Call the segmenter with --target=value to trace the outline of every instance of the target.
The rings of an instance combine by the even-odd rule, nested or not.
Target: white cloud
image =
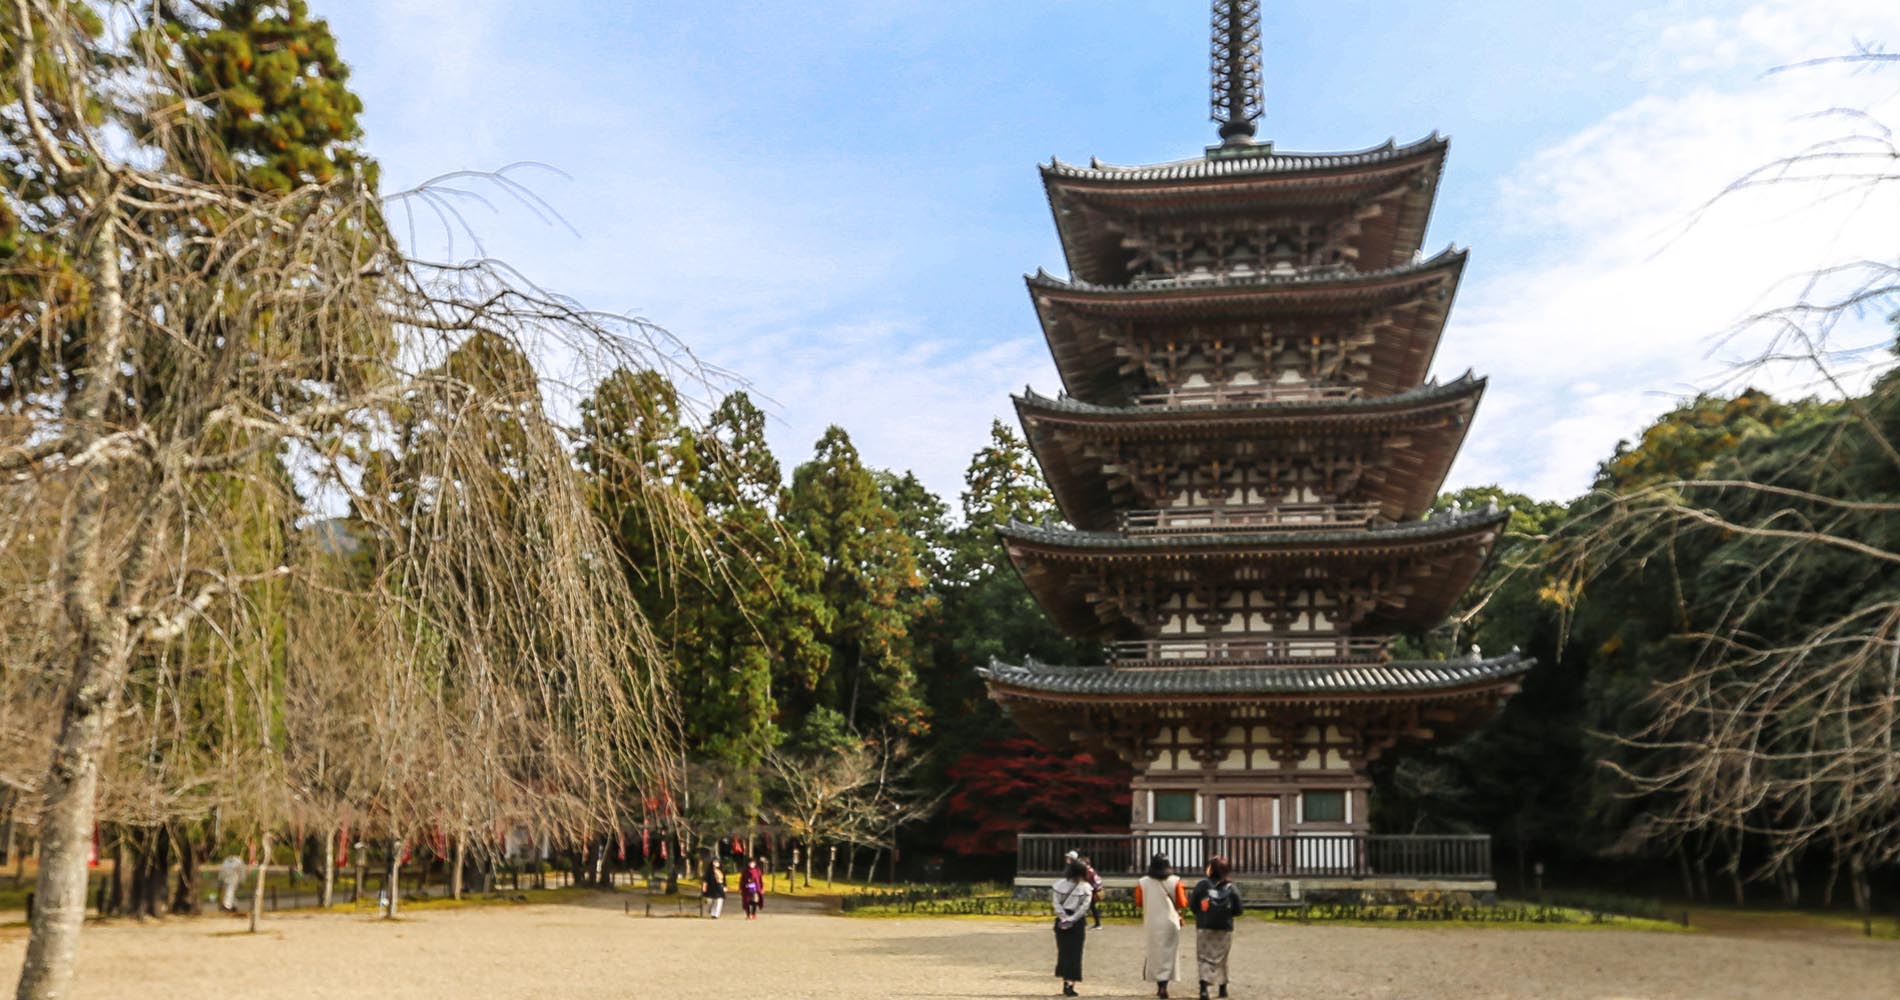
[[[1700,388],[1718,387],[1729,363],[1752,356],[1764,344],[1758,332],[1723,338],[1745,316],[1795,299],[1802,276],[1825,265],[1862,258],[1892,259],[1895,222],[1900,219],[1900,182],[1859,197],[1821,198],[1825,185],[1779,185],[1739,192],[1698,211],[1736,179],[1769,161],[1852,130],[1854,122],[1814,114],[1835,107],[1853,107],[1900,126],[1900,69],[1878,72],[1830,67],[1712,82],[1707,74],[1746,65],[1758,70],[1850,50],[1854,39],[1900,39],[1900,5],[1849,0],[1774,0],[1727,19],[1696,18],[1657,29],[1651,49],[1631,54],[1633,66],[1670,66],[1649,94],[1522,162],[1501,187],[1491,223],[1537,249],[1516,260],[1487,259],[1480,244],[1439,362],[1445,372],[1473,366],[1493,376],[1486,401],[1453,478],[1456,485],[1495,481],[1545,499],[1576,495],[1619,439],[1634,437],[1649,420]],[[1790,394],[1816,391],[1805,373],[1784,368],[1755,374],[1753,384]],[[1887,338],[1875,317],[1842,330],[1843,337]]]

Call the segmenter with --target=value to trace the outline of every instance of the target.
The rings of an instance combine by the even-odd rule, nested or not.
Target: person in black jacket
[[[1228,964],[1235,918],[1244,910],[1239,888],[1229,879],[1229,866],[1225,859],[1215,856],[1207,862],[1204,877],[1190,893],[1189,902],[1196,926],[1196,948],[1201,1000],[1207,1000],[1209,985],[1217,985],[1219,997],[1228,997]]]

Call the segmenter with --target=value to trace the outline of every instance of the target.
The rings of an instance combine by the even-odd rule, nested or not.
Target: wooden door
[[[1273,838],[1279,834],[1279,819],[1276,797],[1266,795],[1224,796],[1222,803],[1224,826],[1221,851],[1226,855],[1235,874],[1267,873],[1278,869],[1279,853]]]
[[[1272,836],[1277,834],[1274,806],[1277,797],[1264,795],[1225,796],[1225,834],[1237,837]]]

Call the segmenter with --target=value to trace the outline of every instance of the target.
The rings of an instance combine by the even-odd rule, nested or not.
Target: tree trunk
[[[334,873],[336,866],[335,850],[339,837],[325,834],[322,855],[322,871],[319,895],[319,906],[327,910],[332,906],[334,895]]]
[[[453,840],[449,893],[452,900],[462,900],[463,891],[465,856],[465,839],[458,834]]]
[[[390,843],[388,877],[386,882],[387,888],[387,906],[385,917],[391,919],[397,917],[400,891],[400,869],[402,858],[402,841],[398,838],[392,838]]]
[[[1872,905],[1872,894],[1863,855],[1856,853],[1849,858],[1849,876],[1855,909],[1863,915],[1870,913]]]
[[[1690,865],[1686,850],[1679,846],[1675,852],[1678,862],[1686,899],[1695,900],[1695,887]]]
[[[174,885],[170,908],[173,914],[196,915],[199,911],[197,879],[200,846],[194,841],[188,825],[181,825],[174,829],[173,837],[178,849],[179,866],[177,879]]]
[[[14,860],[15,850],[15,814],[19,795],[10,788],[0,788],[0,802],[4,802],[3,818],[0,818],[0,864],[5,864]]]
[[[142,919],[146,917],[158,918],[162,916],[171,863],[171,840],[167,826],[160,826],[147,829],[144,838],[144,850],[140,853],[135,869],[134,914]]]
[[[1777,880],[1781,891],[1783,904],[1790,907],[1798,906],[1800,901],[1800,891],[1799,878],[1793,866],[1791,865],[1779,871]]]
[[[271,848],[271,833],[265,830],[261,837],[260,850],[257,862],[252,905],[250,914],[249,931],[255,934],[260,920],[265,896],[265,885]]]
[[[857,846],[855,842],[847,843],[846,856],[847,865],[846,863],[845,879],[848,883],[852,880],[855,870],[855,858],[857,850]]]
[[[135,638],[115,603],[131,597],[118,584],[140,579],[153,555],[156,493],[145,494],[140,511],[125,528],[136,544],[107,568],[104,557],[110,546],[102,537],[113,462],[102,462],[84,471],[67,515],[62,604],[74,632],[68,665],[48,664],[52,676],[67,675],[60,724],[44,784],[39,825],[40,860],[30,932],[16,994],[17,1000],[56,1000],[69,994],[78,938],[85,917],[88,855],[95,818],[100,756],[129,668]],[[97,229],[93,249],[96,271],[89,333],[93,362],[75,414],[76,444],[86,447],[97,441],[121,382],[119,363],[125,352],[127,336],[117,233],[111,218]],[[104,216],[114,215],[116,195],[109,195],[100,207]]]
[[[78,939],[87,908],[88,864],[97,794],[99,758],[109,720],[115,713],[130,657],[124,624],[106,622],[104,608],[98,608],[81,640],[46,781],[39,824],[39,864],[29,939],[16,994],[17,1000],[56,1000],[69,994]],[[95,511],[91,528],[95,538],[100,529]],[[93,603],[95,596],[77,598],[84,603]]]
[[[367,873],[366,866],[366,849],[356,847],[353,843],[350,848],[355,857],[354,874],[351,895],[351,901],[352,905],[358,904],[361,900]]]
[[[124,832],[114,825],[106,827],[101,836],[111,844],[112,873],[103,880],[102,893],[97,906],[98,914],[101,918],[119,915],[124,905],[125,893],[124,884],[128,863]]]

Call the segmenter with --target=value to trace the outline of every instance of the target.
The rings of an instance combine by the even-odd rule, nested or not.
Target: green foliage
[[[864,466],[844,429],[833,426],[818,441],[813,459],[796,468],[782,515],[788,528],[818,559],[821,569],[817,591],[834,616],[824,636],[832,654],[818,681],[818,701],[841,711],[854,730],[884,729],[913,735],[927,731],[926,709],[918,694],[909,619],[926,595],[916,542],[905,530],[905,519],[893,507],[872,471]],[[917,521],[923,513],[914,509],[903,513]]]
[[[327,184],[342,176],[356,176],[374,188],[375,166],[360,150],[362,102],[347,87],[349,71],[337,54],[335,41],[325,20],[310,17],[305,0],[228,0],[222,3],[155,4],[161,18],[159,39],[173,46],[183,96],[206,109],[223,147],[192,166],[200,178],[280,193],[302,184]]]
[[[1599,467],[1596,488],[1616,492],[1626,492],[1664,481],[1697,478],[1719,460],[1730,455],[1743,443],[1767,440],[1792,421],[1813,415],[1820,407],[1811,402],[1780,403],[1762,391],[1750,389],[1731,399],[1702,395],[1663,416],[1645,430],[1636,447],[1620,441],[1614,455]]]
[[[1707,738],[1708,716],[1662,717],[1655,697],[1660,688],[1726,657],[1723,685],[1750,683],[1749,671],[1787,671],[1786,680],[1757,690],[1787,692],[1787,709],[1774,713],[1763,737],[1793,770],[1815,750],[1799,687],[1804,668],[1786,657],[1747,658],[1739,652],[1794,647],[1819,625],[1900,601],[1900,574],[1891,563],[1845,548],[1722,525],[1816,531],[1883,551],[1900,551],[1900,522],[1879,505],[1900,501],[1900,471],[1886,447],[1900,427],[1896,376],[1890,372],[1865,397],[1840,403],[1783,402],[1751,389],[1732,399],[1702,396],[1666,414],[1601,466],[1596,492],[1567,505],[1537,504],[1487,488],[1440,498],[1438,507],[1479,505],[1494,497],[1514,510],[1506,538],[1485,579],[1472,592],[1467,635],[1489,652],[1518,645],[1540,661],[1517,695],[1474,737],[1446,747],[1400,750],[1378,763],[1375,823],[1391,831],[1483,830],[1497,836],[1508,861],[1583,859],[1670,849],[1675,840],[1652,841],[1651,821],[1679,809],[1678,793],[1663,785],[1641,794],[1617,772],[1666,773]],[[1825,794],[1805,803],[1767,803],[1747,822],[1755,833],[1721,847],[1720,864],[1742,864],[1741,853],[1764,850],[1775,829],[1827,808]],[[1679,827],[1695,853],[1710,849],[1717,828]],[[1842,651],[1874,638],[1847,629],[1831,648]],[[1710,648],[1699,635],[1731,635],[1739,645]],[[1581,540],[1587,539],[1589,561],[1576,562]]]

